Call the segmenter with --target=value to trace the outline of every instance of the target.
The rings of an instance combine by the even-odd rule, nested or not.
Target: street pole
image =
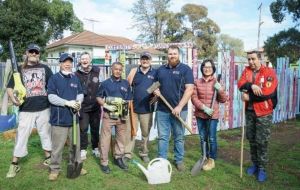
[[[262,3],[261,3],[258,8],[259,12],[259,20],[258,29],[258,33],[257,48],[258,52],[259,51],[260,45],[260,31],[261,25],[265,22],[261,21],[261,13]]]

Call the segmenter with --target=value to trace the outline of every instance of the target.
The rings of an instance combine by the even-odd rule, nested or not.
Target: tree
[[[47,43],[50,39],[61,39],[63,36],[63,31],[67,29],[78,32],[83,30],[83,25],[79,19],[75,16],[72,5],[70,2],[59,0],[54,0],[50,1],[46,0],[0,0],[0,42],[4,44],[5,52],[2,58],[8,58],[8,47],[7,42],[10,37],[13,41],[17,58],[21,58],[26,48],[29,43],[36,43],[42,47],[45,47]]]
[[[170,5],[170,0],[138,0],[137,2],[133,4],[133,8],[130,10],[134,15],[133,14],[133,18],[135,21],[135,25],[134,23],[133,27],[138,29],[141,33],[138,38],[143,41],[146,42],[156,43],[159,42],[163,42],[163,32],[166,26],[166,23],[169,17],[170,12],[166,9],[168,9]]]
[[[287,14],[291,14],[292,16],[293,22],[295,22],[298,27],[300,23],[300,1],[298,0],[276,0],[270,4],[270,9],[274,22],[279,23],[280,23],[283,21]]]
[[[276,58],[279,57],[284,57],[286,56],[290,58],[290,63],[292,63],[296,61],[300,58],[300,31],[294,28],[290,28],[290,29],[282,31],[269,38],[265,41],[264,48],[271,62],[275,64],[276,62]]]
[[[185,4],[182,8],[180,13],[173,14],[173,18],[172,15],[167,23],[167,28],[165,31],[166,38],[172,42],[186,41],[190,41],[194,42],[199,50],[198,56],[203,58],[206,57],[212,57],[216,56],[217,52],[217,42],[216,44],[217,39],[216,34],[220,32],[220,28],[214,21],[207,17],[208,11],[206,7],[201,5],[191,4]]]
[[[234,38],[226,34],[221,34],[218,38],[218,43],[220,48],[223,49],[228,49],[233,50],[235,55],[239,56],[243,56],[245,54],[244,51],[244,44],[242,40],[237,38]]]

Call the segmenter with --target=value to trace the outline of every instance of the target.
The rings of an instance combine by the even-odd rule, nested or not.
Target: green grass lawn
[[[219,157],[216,163],[216,168],[209,172],[201,172],[198,176],[194,177],[190,175],[190,169],[200,156],[199,145],[199,138],[197,135],[187,136],[185,145],[186,151],[185,158],[186,172],[179,173],[173,164],[173,170],[171,183],[153,186],[148,184],[144,175],[134,164],[129,163],[129,171],[125,172],[120,170],[110,162],[110,166],[112,170],[111,174],[106,175],[101,172],[99,166],[99,160],[92,157],[90,149],[88,153],[88,158],[84,163],[84,168],[88,170],[88,174],[72,180],[66,178],[67,151],[64,155],[63,169],[57,181],[53,182],[48,181],[48,169],[41,164],[44,158],[38,135],[33,135],[29,141],[29,155],[24,158],[20,161],[21,170],[14,179],[6,179],[6,173],[9,167],[14,143],[12,140],[4,141],[0,134],[0,190],[15,190],[44,189],[59,190],[70,189],[74,190],[79,189],[96,190],[103,189],[178,189],[182,190],[187,189],[270,189],[300,189],[300,121],[293,120],[288,122],[279,124],[273,127],[269,150],[270,162],[267,169],[268,173],[268,181],[262,184],[257,182],[255,177],[244,174],[242,180],[239,176],[240,148],[240,129],[222,131],[218,133],[219,150],[218,148]],[[250,164],[248,143],[245,139],[244,171]],[[157,148],[155,140],[150,147],[150,158],[156,157]],[[168,155],[171,161],[173,157],[173,151]],[[170,150],[174,145],[171,143]],[[136,160],[141,161],[136,156]]]

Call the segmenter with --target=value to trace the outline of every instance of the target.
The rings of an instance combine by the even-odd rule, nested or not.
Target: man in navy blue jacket
[[[127,170],[128,168],[124,163],[122,157],[124,156],[125,146],[126,119],[127,114],[118,115],[117,106],[110,101],[111,100],[118,102],[123,104],[124,103],[132,100],[132,95],[131,91],[130,86],[127,80],[122,79],[121,76],[123,70],[123,66],[120,62],[116,62],[112,64],[112,76],[106,80],[102,82],[96,96],[97,96],[97,102],[104,108],[103,121],[103,125],[101,129],[100,138],[100,155],[101,153],[100,162],[100,167],[102,171],[106,174],[110,174],[110,169],[108,165],[108,154],[110,146],[112,127],[115,126],[116,136],[116,140],[114,148],[114,158],[115,164],[123,170]]]
[[[51,104],[51,108],[50,123],[52,126],[52,153],[51,158],[49,180],[52,181],[56,181],[60,171],[60,166],[62,158],[63,149],[68,136],[72,140],[72,131],[73,115],[72,110],[76,111],[78,112],[81,106],[81,102],[83,101],[83,93],[80,81],[72,72],[72,66],[73,58],[69,54],[65,53],[60,56],[60,71],[52,76],[49,80],[48,85],[48,98]],[[77,143],[76,158],[74,159],[78,162],[81,162],[80,153],[80,138],[78,132]],[[80,174],[85,174],[87,173],[83,168]],[[78,125],[76,125],[78,128],[77,130],[79,131]]]

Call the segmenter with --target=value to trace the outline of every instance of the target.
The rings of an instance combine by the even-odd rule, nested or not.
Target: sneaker
[[[251,176],[252,175],[256,174],[258,170],[258,167],[255,165],[251,165],[253,166],[248,167],[246,173]]]
[[[101,169],[103,173],[108,174],[110,173],[110,169],[108,165],[107,166],[101,165],[100,164],[100,169]]]
[[[50,173],[48,177],[49,180],[52,181],[56,181],[58,177],[59,173]]]
[[[86,175],[88,173],[87,170],[86,170],[82,168],[80,174],[81,175]]]
[[[267,178],[267,175],[265,170],[260,168],[261,169],[258,169],[257,181],[258,180],[260,182],[265,182]]]
[[[181,172],[185,170],[185,167],[183,162],[179,162],[181,163],[176,164],[176,167],[179,172]]]
[[[85,150],[81,150],[80,154],[81,152],[81,160],[86,160],[87,158],[87,151]]]
[[[6,176],[8,178],[12,178],[16,176],[16,175],[20,170],[20,166],[18,165],[11,164],[8,172]]]
[[[205,165],[204,163],[203,170],[205,171],[209,171],[213,169],[214,167],[215,169],[215,164],[214,159],[209,158],[206,163]]]
[[[43,163],[43,165],[48,166],[50,165],[51,161],[51,156],[50,156],[46,158],[45,159]]]
[[[98,158],[100,157],[100,153],[98,148],[96,148],[92,150],[93,155]]]

